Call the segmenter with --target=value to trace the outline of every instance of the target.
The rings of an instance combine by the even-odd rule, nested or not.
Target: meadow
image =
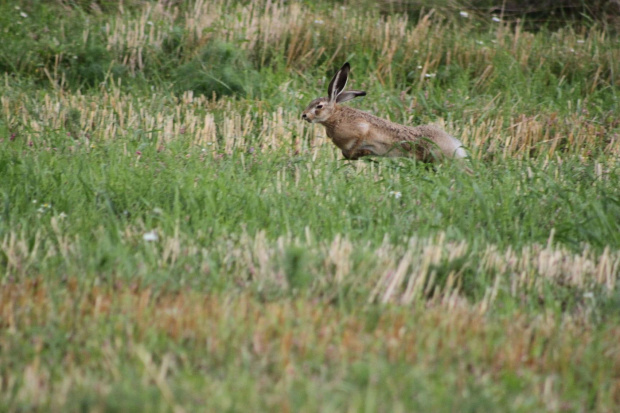
[[[514,16],[462,8],[455,1],[395,10],[374,3],[230,0],[90,2],[0,1],[0,411],[26,411],[258,411],[611,412],[620,410],[620,39],[617,26],[598,20],[571,21],[551,27]],[[367,90],[368,96],[346,104],[404,124],[436,123],[464,142],[470,154],[471,175],[449,162],[429,167],[409,159],[345,160],[320,127],[301,121],[301,112],[312,99],[324,95],[331,76],[346,61],[351,62],[350,88]]]

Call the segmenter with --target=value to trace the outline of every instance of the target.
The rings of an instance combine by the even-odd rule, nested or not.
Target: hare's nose
[[[307,116],[304,112],[304,114],[302,114],[302,118],[305,119],[307,118]]]

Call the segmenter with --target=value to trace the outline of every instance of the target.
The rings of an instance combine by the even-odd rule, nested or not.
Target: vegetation
[[[390,9],[388,1],[355,7],[346,2],[195,1],[187,2],[153,1],[0,2],[0,283],[0,411],[245,411],[249,408],[266,411],[617,411],[620,406],[620,136],[619,105],[620,41],[609,17],[531,27],[526,17],[448,2],[437,8]],[[345,161],[320,129],[301,121],[300,113],[309,101],[325,93],[329,79],[345,60],[352,63],[351,87],[369,92],[350,104],[405,124],[437,123],[463,141],[471,154],[472,176],[451,163],[430,167],[404,158]]]

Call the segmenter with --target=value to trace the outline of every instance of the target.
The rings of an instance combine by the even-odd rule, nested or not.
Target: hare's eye
[[[320,109],[324,107],[322,106],[324,105],[320,104],[315,107],[318,109]]]

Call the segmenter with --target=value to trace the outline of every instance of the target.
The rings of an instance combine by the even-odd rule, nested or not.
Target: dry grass
[[[159,147],[184,136],[192,136],[192,143],[202,147],[209,145],[217,152],[230,153],[235,148],[247,151],[250,147],[275,149],[287,148],[294,152],[304,148],[318,147],[328,142],[321,127],[316,128],[299,120],[300,107],[268,109],[259,105],[242,106],[234,102],[222,100],[215,102],[202,96],[196,97],[190,91],[180,99],[167,98],[163,104],[162,97],[156,94],[147,99],[130,95],[113,86],[99,95],[67,94],[63,92],[50,92],[40,99],[25,93],[0,98],[3,116],[11,129],[28,133],[34,145],[46,146],[47,133],[61,129],[75,129],[77,141],[88,144],[128,138],[137,130],[147,131]],[[499,158],[529,157],[534,154],[550,157],[560,154],[573,154],[589,157],[593,151],[600,150],[609,155],[612,162],[620,153],[620,135],[610,126],[590,121],[585,114],[575,114],[561,119],[555,114],[545,114],[528,117],[522,114],[505,122],[502,114],[477,121],[473,118],[461,125],[437,123],[454,133],[469,149],[474,158],[494,157]]]
[[[450,307],[455,299],[467,302],[468,286],[476,277],[491,274],[485,281],[487,285],[484,297],[478,297],[469,303],[472,307],[483,313],[492,307],[499,292],[516,298],[528,295],[542,295],[548,286],[573,289],[577,302],[585,302],[593,292],[608,295],[616,291],[620,269],[620,252],[606,248],[600,255],[587,250],[577,254],[550,241],[547,246],[531,245],[517,251],[509,249],[503,251],[490,244],[479,255],[473,256],[473,249],[465,242],[447,242],[443,233],[432,239],[411,238],[406,245],[395,245],[385,242],[378,248],[352,242],[345,237],[338,236],[332,241],[306,245],[312,238],[308,230],[306,241],[284,236],[270,242],[262,231],[252,237],[244,233],[237,241],[222,240],[209,251],[181,233],[163,237],[153,252],[159,259],[154,270],[175,266],[181,257],[200,256],[205,263],[213,256],[220,256],[223,269],[236,284],[245,288],[266,288],[285,293],[291,289],[289,274],[283,264],[290,249],[296,245],[304,248],[315,264],[308,268],[315,290],[329,295],[345,284],[368,292],[359,300],[369,303],[397,303],[405,305],[430,297]],[[57,242],[39,244],[42,236],[37,232],[33,246],[20,233],[10,232],[3,237],[1,246],[7,259],[6,274],[10,280],[25,280],[30,277],[32,264],[59,256],[68,268],[78,268],[82,255],[79,238],[71,239],[58,231]],[[144,230],[127,228],[122,235],[122,242],[129,245],[140,242]],[[52,226],[57,228],[56,218],[52,218]],[[360,270],[366,275],[359,277]]]
[[[318,380],[303,361],[318,360],[326,368],[336,368],[378,358],[425,371],[460,359],[452,371],[456,379],[456,392],[466,391],[470,380],[485,387],[510,375],[525,377],[525,391],[547,410],[556,411],[575,408],[561,396],[567,385],[558,374],[568,369],[592,363],[591,352],[601,351],[594,369],[612,378],[593,390],[601,407],[620,400],[619,328],[611,326],[598,336],[584,328],[585,314],[559,318],[549,312],[532,318],[518,313],[497,323],[453,296],[442,302],[434,301],[414,312],[386,311],[372,324],[361,314],[343,312],[331,306],[319,306],[302,299],[263,304],[246,295],[224,297],[185,290],[174,293],[159,292],[137,286],[117,285],[113,289],[96,287],[80,288],[78,280],[68,279],[64,286],[54,286],[41,278],[17,283],[6,283],[0,293],[0,314],[5,332],[1,340],[4,357],[14,350],[15,338],[23,333],[49,324],[76,326],[70,344],[63,353],[61,366],[51,366],[45,360],[46,335],[33,335],[34,355],[21,371],[3,371],[1,393],[19,388],[14,401],[39,406],[67,406],[73,389],[89,386],[99,398],[110,397],[113,383],[122,379],[124,365],[138,365],[137,384],[154,386],[169,407],[179,412],[191,405],[173,392],[184,385],[183,371],[196,367],[204,371],[205,389],[213,389],[217,382],[209,373],[223,364],[240,364],[239,354],[262,375],[263,404],[279,409],[291,402],[285,393],[299,380]],[[183,343],[186,349],[200,348],[199,352],[189,351],[155,351],[143,345],[153,336],[162,336],[173,343]],[[90,339],[92,335],[103,338],[102,346],[96,349]],[[281,390],[274,394],[271,385]],[[332,382],[339,383],[338,373]],[[216,397],[208,402],[213,407]]]

